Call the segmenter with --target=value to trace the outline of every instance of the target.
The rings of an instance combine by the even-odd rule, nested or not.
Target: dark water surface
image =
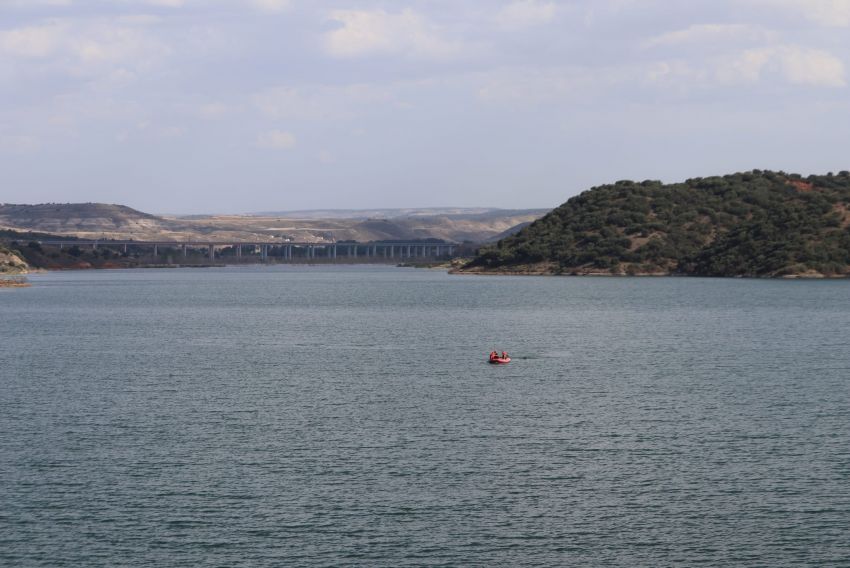
[[[667,565],[750,566],[850,566],[850,281],[808,282],[739,280],[454,277],[438,272],[407,269],[282,267],[72,272],[33,276],[33,288],[0,291],[0,566],[663,566]],[[491,348],[507,349],[516,360],[504,368],[484,362]]]

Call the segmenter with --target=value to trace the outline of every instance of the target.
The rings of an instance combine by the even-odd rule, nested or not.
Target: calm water
[[[850,565],[850,282],[791,282],[740,280],[457,277],[411,268],[271,268],[55,272],[31,277],[34,287],[0,293],[0,566],[479,566]],[[484,362],[491,348],[507,349],[516,360],[505,368]]]

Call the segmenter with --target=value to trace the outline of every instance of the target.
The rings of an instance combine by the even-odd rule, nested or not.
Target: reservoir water
[[[684,279],[461,277],[434,271],[380,267],[263,267],[212,269],[85,271],[34,275],[32,288],[0,291],[0,565],[5,566],[715,566],[848,566],[850,556],[850,281],[784,281]],[[515,361],[502,368],[485,363],[493,348],[508,351]]]

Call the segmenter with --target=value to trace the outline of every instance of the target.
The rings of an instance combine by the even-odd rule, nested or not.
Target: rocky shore
[[[25,277],[21,276],[7,277],[0,276],[0,288],[17,288],[28,287],[31,285],[27,281]]]
[[[16,275],[25,274],[29,271],[29,267],[27,263],[15,253],[1,246],[0,247],[0,276],[7,275]]]

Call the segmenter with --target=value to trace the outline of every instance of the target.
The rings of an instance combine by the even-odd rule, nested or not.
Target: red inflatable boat
[[[500,365],[507,364],[511,362],[511,358],[509,356],[505,357],[496,356],[494,357],[491,355],[489,359],[490,364]]]

